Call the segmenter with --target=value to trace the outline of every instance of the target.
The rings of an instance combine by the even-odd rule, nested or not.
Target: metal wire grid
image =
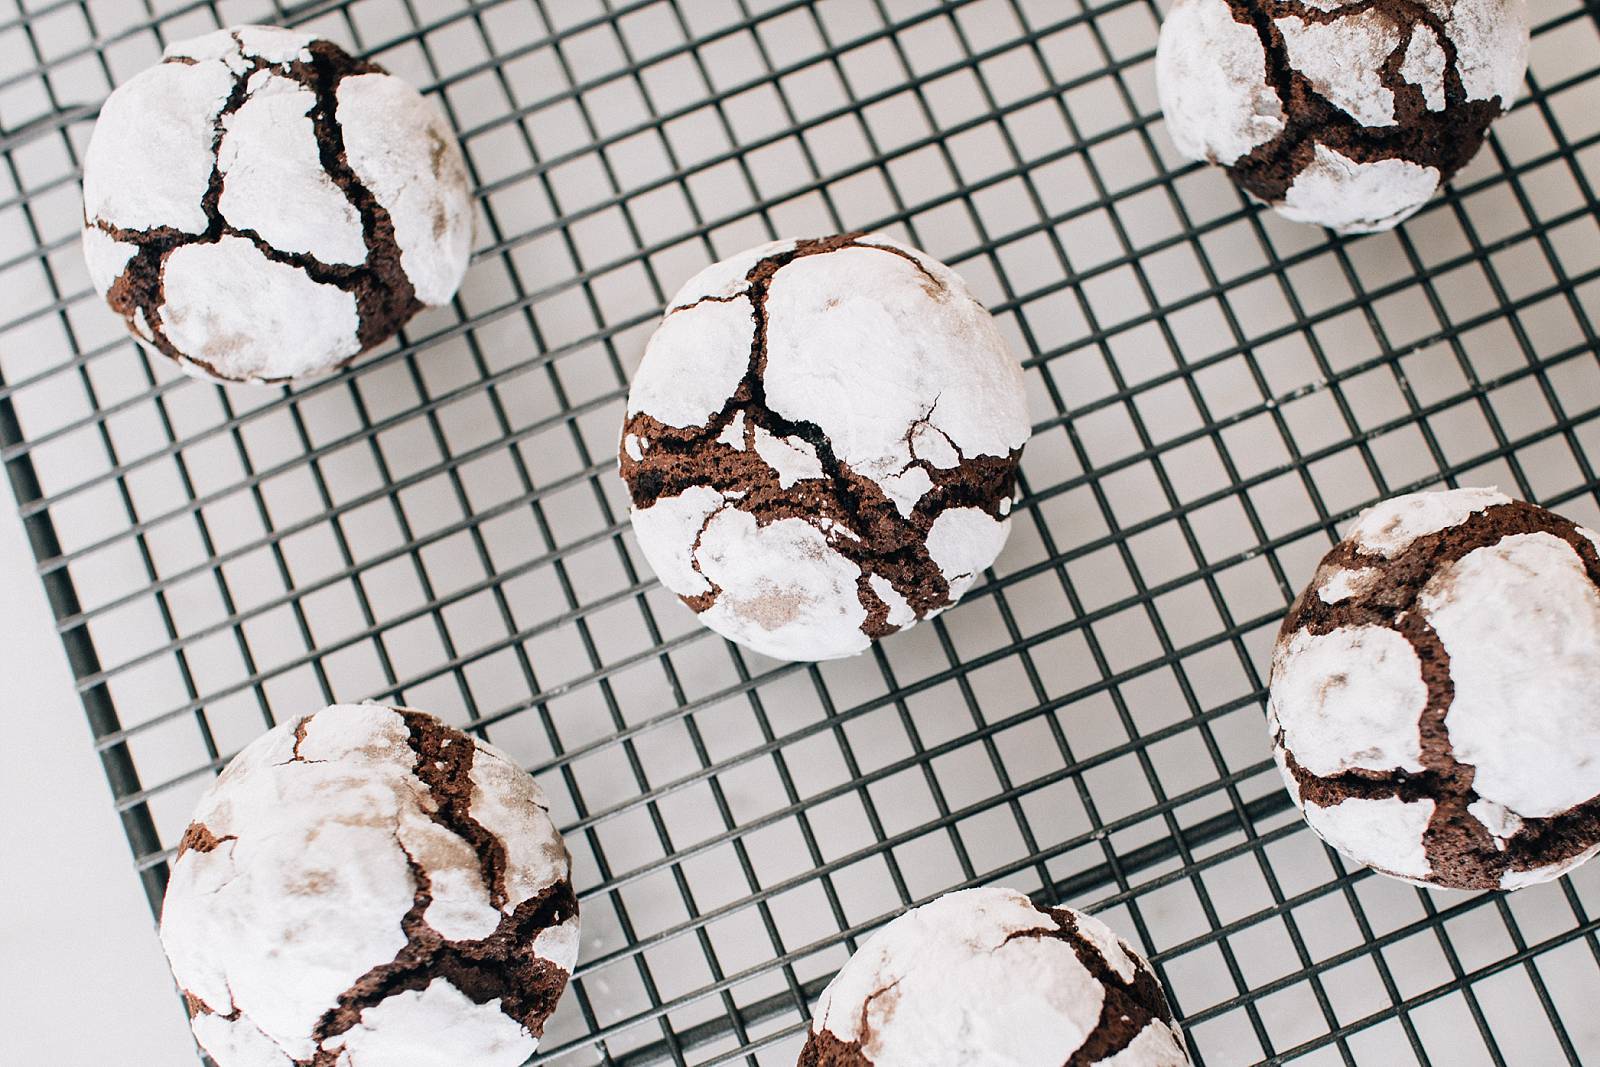
[[[1214,174],[1180,164],[1158,132],[1150,65],[1159,11],[1148,0],[756,3],[745,0],[349,0],[298,5],[45,0],[1,17],[0,448],[151,904],[196,796],[230,754],[278,717],[337,699],[400,699],[465,723],[528,763],[549,792],[578,862],[585,954],[537,1062],[792,1064],[811,1001],[865,933],[904,906],[955,886],[997,880],[1100,912],[1153,955],[1202,1062],[1571,1064],[1600,1059],[1600,871],[1515,895],[1431,896],[1346,868],[1303,829],[1272,772],[1260,721],[1264,657],[1281,610],[1345,520],[1372,498],[1439,481],[1498,482],[1592,524],[1600,514],[1600,367],[1594,323],[1600,306],[1600,12],[1594,4],[1540,0],[1527,94],[1448,195],[1396,234],[1346,242],[1257,213]],[[744,654],[699,629],[638,563],[612,458],[627,378],[666,293],[700,264],[771,236],[885,226],[954,264],[993,308],[1025,361],[1036,424],[1008,551],[959,609],[849,662],[792,666]],[[345,375],[292,390],[217,390],[140,355],[90,293],[77,251],[77,164],[99,100],[171,41],[225,23],[269,20],[307,26],[356,47],[433,92],[460,131],[480,192],[480,249],[460,298]]]

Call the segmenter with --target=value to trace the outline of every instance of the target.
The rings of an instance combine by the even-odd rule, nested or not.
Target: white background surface
[[[30,552],[8,487],[0,489],[0,721],[9,751],[0,780],[0,1061],[12,1067],[84,1067],[122,1064],[152,1067],[195,1062],[194,1052],[108,790],[62,648],[53,631],[41,585],[32,573]],[[82,1009],[81,1016],[64,1010],[67,1004]]]

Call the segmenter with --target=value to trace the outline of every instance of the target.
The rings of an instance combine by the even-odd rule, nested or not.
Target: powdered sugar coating
[[[1341,233],[1368,233],[1391,228],[1420,209],[1439,187],[1440,175],[1435,168],[1400,159],[1383,159],[1360,163],[1327,146],[1317,144],[1312,162],[1298,173],[1277,209],[1287,219],[1326,226]]]
[[[1017,452],[1030,433],[1020,372],[988,314],[948,267],[883,235],[775,241],[702,270],[676,294],[633,379],[619,452],[639,546],[662,580],[714,630],[765,654],[792,659],[831,658],[860,652],[876,637],[912,624],[953,602],[998,555],[1008,528],[992,495],[1009,483]],[[871,553],[894,554],[881,573]]]
[[[362,1013],[360,1023],[326,1044],[341,1051],[335,1067],[516,1067],[531,1056],[539,1043],[524,1028],[504,1014],[497,999],[478,1005],[447,981],[439,977],[421,989],[399,992]]]
[[[406,84],[310,35],[268,26],[242,26],[169,45],[163,62],[130,79],[107,98],[86,154],[84,171],[85,247],[92,279],[135,336],[195,376],[254,384],[325,373],[388,337],[421,306],[448,302],[467,267],[471,233],[471,203],[459,150],[438,113]],[[124,256],[92,233],[134,249]],[[175,274],[185,283],[178,297],[167,291]],[[227,245],[249,243],[253,256]]]
[[[1510,503],[1510,498],[1495,487],[1468,487],[1441,491],[1424,491],[1392,497],[1362,511],[1346,536],[1362,553],[1392,560],[1420,537],[1459,525],[1472,515],[1498,504]]]
[[[454,136],[438,109],[404,81],[386,74],[374,73],[343,78],[337,87],[337,119],[341,127],[346,157],[355,175],[389,212],[405,272],[422,304],[447,304],[461,283],[469,262],[472,237],[472,207],[465,165]]]
[[[169,228],[191,234],[204,233],[210,223],[201,204],[213,172],[213,125],[234,86],[235,76],[222,62],[199,62],[191,64],[165,63],[147,69],[117,89],[105,100],[85,155],[83,185],[85,215],[91,226],[99,221],[120,229]]]
[[[1474,551],[1435,575],[1418,599],[1449,655],[1454,696],[1445,724],[1457,760],[1476,767],[1473,788],[1482,797],[1523,818],[1552,816],[1600,795],[1600,716],[1595,701],[1600,689],[1600,593],[1569,544],[1547,533],[1516,534]]]
[[[1099,1027],[1107,989],[1083,963],[1067,933],[1063,937],[1055,919],[1012,890],[989,888],[953,892],[899,916],[866,941],[824,991],[813,1014],[813,1031],[859,1046],[862,1059],[876,1067],[941,1067],[958,1064],[979,1067],[1057,1067],[1071,1058]],[[1098,1061],[1133,1067],[1180,1067],[1188,1062],[1175,1028],[1153,1017],[1117,1055]],[[1132,951],[1096,919],[1076,912],[1071,914],[1078,935],[1091,952],[1107,946],[1118,963],[1107,962],[1119,975],[1136,971]]]
[[[767,303],[768,326],[765,380],[767,406],[787,418],[815,423],[827,435],[836,456],[857,473],[879,482],[902,471],[915,460],[908,434],[929,425],[954,448],[921,458],[935,467],[953,467],[961,456],[1004,456],[1021,447],[1030,434],[1019,369],[988,312],[975,302],[957,276],[905,246],[875,235],[870,241],[912,256],[917,262],[870,248],[844,248],[826,255],[796,259],[774,275]]]
[[[1409,801],[1396,797],[1371,798],[1348,798],[1335,805],[1324,807],[1309,802],[1302,809],[1307,823],[1320,837],[1337,850],[1385,873],[1412,879],[1427,879],[1433,872],[1422,841],[1433,814],[1436,802],[1428,799]]]
[[[1381,577],[1381,572],[1375,568],[1340,568],[1320,570],[1318,578],[1313,585],[1323,603],[1336,604],[1362,593],[1371,588]]]
[[[1444,79],[1447,57],[1437,35],[1431,27],[1419,26],[1413,32],[1400,71],[1402,78],[1420,89],[1424,96],[1425,106],[1434,111],[1442,111],[1446,105]]]
[[[1270,711],[1282,732],[1281,742],[1305,769],[1316,775],[1331,776],[1356,768],[1379,771],[1398,769],[1416,772],[1423,770],[1418,722],[1427,702],[1427,688],[1422,680],[1418,658],[1410,643],[1399,632],[1379,626],[1348,626],[1318,636],[1302,629],[1274,652]],[[1280,715],[1279,708],[1293,709],[1293,714]]]
[[[645,413],[669,426],[686,427],[701,425],[724,406],[745,373],[755,328],[750,302],[741,296],[725,302],[708,301],[691,310],[668,314],[648,342],[645,355],[629,389],[628,414]]]
[[[187,371],[217,375],[232,380],[291,379],[331,365],[359,352],[357,305],[351,293],[314,281],[298,268],[267,259],[250,240],[226,235],[214,243],[183,245],[169,254],[165,262],[163,320],[165,334],[189,359],[180,365]]]
[[[108,290],[117,277],[123,273],[129,261],[137,251],[136,246],[117,241],[104,231],[96,227],[86,227],[82,234],[83,251],[91,282],[100,291]]]
[[[268,1049],[300,1062],[336,1045],[316,1037],[323,1020],[362,976],[394,960],[409,941],[401,922],[420,892],[413,865],[426,876],[431,899],[422,919],[448,940],[474,940],[491,934],[521,899],[566,882],[570,864],[533,779],[488,769],[473,775],[476,800],[492,790],[497,798],[480,809],[490,822],[479,822],[504,848],[507,901],[499,908],[491,900],[479,851],[437,816],[437,797],[416,772],[418,758],[407,721],[398,710],[376,705],[336,705],[268,731],[235,757],[202,799],[173,871],[163,908],[161,934],[175,977],[194,1007],[196,1035],[223,1067],[275,1062]],[[397,1004],[367,1005],[362,1042],[399,1041],[415,1021]],[[474,745],[474,758],[504,763],[504,758],[481,743],[463,738],[450,743]],[[493,1033],[522,1025],[499,1013]],[[441,996],[423,998],[436,1016]],[[565,971],[572,965],[568,958],[549,962]],[[379,1058],[370,1064],[406,1062]]]
[[[995,520],[979,508],[957,507],[942,512],[934,522],[927,536],[928,552],[951,586],[952,596],[959,597],[971,586],[983,569],[996,559],[1009,533],[1009,520]]]
[[[249,97],[239,109],[224,117],[217,162],[224,179],[218,208],[232,226],[255,231],[270,245],[285,252],[310,254],[325,263],[356,265],[365,261],[367,254],[360,215],[323,168],[314,128],[308,114],[315,106],[316,96],[297,81],[264,69],[249,76]]]
[[[1457,46],[1457,64],[1464,92],[1471,100],[1488,100],[1499,97],[1502,109],[1508,109],[1519,93],[1528,62],[1530,39],[1527,0],[1426,0],[1429,8],[1446,23],[1447,32]]]
[[[1265,53],[1253,28],[1235,20],[1226,0],[1176,0],[1163,22],[1156,57],[1159,96],[1169,134],[1183,156],[1228,165],[1281,133],[1285,126],[1285,115],[1278,96],[1265,81]]]
[[[1400,29],[1381,12],[1370,9],[1327,22],[1311,22],[1293,15],[1275,19],[1292,64],[1307,76],[1315,90],[1365,126],[1387,126],[1395,123],[1394,94],[1381,83],[1380,70],[1389,54],[1402,44]]]
[[[692,555],[699,572],[721,594],[698,618],[713,630],[764,655],[786,660],[830,659],[855,654],[869,647],[868,637],[859,629],[867,617],[856,590],[861,571],[831,547],[826,534],[801,518],[792,518],[761,525],[751,513],[725,506],[708,521]]]
[[[297,1067],[296,1063],[277,1045],[248,1019],[242,1016],[230,1018],[214,1014],[201,1014],[190,1022],[197,1041],[217,1063],[235,1067]]]

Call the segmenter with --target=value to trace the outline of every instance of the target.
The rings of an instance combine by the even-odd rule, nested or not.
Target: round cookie
[[[1154,972],[1140,955],[1097,919],[1069,909],[1040,909],[1021,893],[1000,887],[953,892],[901,915],[872,936],[847,962],[820,997],[798,1067],[1060,1067],[1064,1064],[1127,1067],[1181,1067],[1189,1063],[1181,1036]]]
[[[464,164],[452,131],[436,109],[407,84],[325,40],[277,27],[243,26],[172,44],[160,62],[113,91],[102,109],[85,157],[83,248],[91,280],[136,337],[195,376],[228,382],[273,383],[325,373],[389,338],[422,307],[449,303],[469,263],[473,209]]]
[[[1529,25],[1525,0],[1176,0],[1161,27],[1156,63],[1159,96],[1172,142],[1188,158],[1221,164],[1240,188],[1270,204],[1286,217],[1351,234],[1389,229],[1416,211],[1478,151],[1490,123],[1511,106],[1528,63]]]
[[[578,952],[578,919],[568,854],[535,781],[501,753],[420,711],[370,704],[333,706],[276,727],[241,750],[204,795],[179,846],[164,902],[160,934],[198,1041],[220,1067],[382,1067],[402,1063],[469,1063],[479,1067],[514,1067],[529,1057],[566,984]]]
[[[1559,877],[1600,850],[1600,538],[1565,518],[1491,489],[1462,489],[1397,496],[1363,512],[1345,540],[1329,553],[1283,623],[1273,658],[1268,716],[1274,750],[1288,787],[1313,830],[1338,851],[1380,872],[1422,884],[1465,889],[1513,889]]]
[[[673,299],[648,346],[630,390],[619,458],[638,544],[665,586],[682,598],[711,629],[756,651],[781,659],[818,660],[850,655],[953,604],[997,557],[1005,541],[1020,451],[1030,432],[1020,369],[991,318],[955,273],[925,254],[879,235],[848,234],[817,239],[777,241],[714,264],[688,281]]]

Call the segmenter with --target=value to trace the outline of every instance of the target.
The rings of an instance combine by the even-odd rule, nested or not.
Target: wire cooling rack
[[[812,999],[867,932],[906,905],[960,885],[998,881],[1097,911],[1151,953],[1186,1024],[1197,1063],[1527,1064],[1600,1062],[1600,864],[1516,896],[1429,894],[1346,867],[1302,827],[1271,767],[1262,719],[1264,663],[1281,611],[1355,510],[1380,496],[1434,483],[1497,483],[1593,525],[1600,521],[1600,225],[1600,5],[1531,0],[1537,26],[1525,96],[1446,195],[1396,233],[1343,241],[1249,207],[1220,174],[1182,163],[1161,131],[1151,68],[1160,7],[1145,0],[547,0],[333,0],[290,7],[248,1],[0,0],[0,449],[151,906],[195,799],[230,755],[277,719],[339,700],[400,700],[470,725],[537,773],[575,852],[584,919],[583,961],[536,1057],[540,1063],[793,1063]],[[845,663],[782,665],[725,645],[658,587],[632,541],[613,460],[627,379],[666,295],[703,263],[776,236],[883,227],[953,264],[989,305],[1025,363],[1034,425],[1009,547],[958,609]],[[90,290],[78,250],[78,166],[100,99],[176,39],[242,20],[300,24],[362,51],[434,94],[460,132],[479,192],[478,255],[455,306],[419,316],[400,340],[338,377],[287,390],[216,389],[141,354]]]

